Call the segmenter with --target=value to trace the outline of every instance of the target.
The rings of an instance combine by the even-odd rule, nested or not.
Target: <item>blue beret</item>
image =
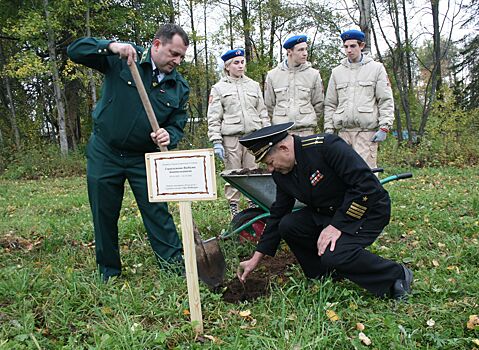
[[[365,40],[365,35],[362,31],[356,30],[348,30],[341,34],[341,38],[343,41],[344,42],[348,40],[358,40],[362,42],[366,41]]]
[[[242,49],[233,49],[225,52],[221,57],[221,59],[225,62],[232,58],[239,56],[244,56],[244,50]]]
[[[289,123],[278,124],[265,127],[247,135],[239,139],[239,142],[251,152],[255,157],[257,162],[261,161],[271,149],[274,145],[285,138],[288,134],[287,130],[288,130],[295,124],[292,122],[287,122]]]
[[[304,42],[307,42],[307,38],[308,39],[306,35],[297,35],[292,37],[291,37],[284,42],[283,46],[285,49],[289,49],[293,48],[296,44]]]

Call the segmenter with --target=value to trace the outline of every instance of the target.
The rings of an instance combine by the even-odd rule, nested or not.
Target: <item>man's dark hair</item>
[[[189,39],[187,33],[178,25],[172,23],[168,23],[160,26],[154,37],[155,39],[159,39],[164,45],[172,41],[173,36],[177,34],[182,38],[184,45],[189,46]]]

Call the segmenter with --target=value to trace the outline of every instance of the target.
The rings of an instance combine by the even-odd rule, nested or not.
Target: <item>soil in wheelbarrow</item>
[[[287,282],[289,278],[288,276],[291,266],[297,264],[297,261],[293,254],[289,251],[278,251],[275,257],[265,256],[260,264],[248,277],[244,285],[236,277],[226,283],[226,289],[223,294],[223,301],[231,303],[238,303],[249,300],[253,300],[259,297],[268,295],[270,291],[270,282],[273,282],[277,284],[283,284]]]
[[[266,174],[272,174],[266,169],[258,168],[254,169],[244,168],[244,169],[233,171],[229,174],[232,175],[244,175],[261,174],[259,175]]]

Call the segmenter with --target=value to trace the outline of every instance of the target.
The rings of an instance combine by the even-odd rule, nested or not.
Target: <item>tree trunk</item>
[[[388,47],[391,54],[392,64],[392,73],[394,77],[394,81],[398,91],[401,104],[406,120],[406,127],[411,139],[412,127],[411,114],[409,102],[409,92],[410,86],[408,86],[405,77],[404,68],[405,70],[404,61],[404,51],[402,41],[400,34],[400,24],[399,13],[396,0],[388,2],[388,12],[391,17],[395,35],[396,43],[396,47],[393,47],[390,42],[381,25],[380,17],[374,0],[372,1],[375,15],[378,22],[378,26],[381,32],[382,36]],[[401,128],[398,132],[402,131],[402,126],[401,121],[396,121]],[[398,112],[395,117],[400,117],[400,113]],[[398,109],[397,104],[395,109]]]
[[[428,98],[424,108],[418,133],[419,136],[423,136],[432,105],[436,99],[442,83],[441,70],[441,50],[440,39],[439,16],[439,0],[431,0],[431,6],[433,21],[433,40],[434,60],[434,64],[431,75],[431,86],[429,98]]]
[[[92,68],[88,68],[87,71],[88,80],[91,93],[91,112],[95,108],[97,101],[96,86]],[[90,19],[90,9],[89,4],[86,13],[86,34],[89,38],[91,36]]]
[[[79,114],[78,112],[80,104],[80,100],[78,92],[81,87],[81,83],[78,78],[74,80],[68,81],[65,85],[65,95],[67,108],[66,109],[68,138],[69,144],[72,149],[76,149],[81,137],[79,118]]]
[[[55,40],[54,33],[52,27],[50,23],[50,19],[48,7],[48,0],[44,0],[44,8],[46,19],[47,28],[48,36],[48,47],[51,66],[53,78],[53,84],[58,116],[59,136],[61,154],[65,156],[68,154],[68,145],[66,129],[65,114],[65,109],[63,99],[61,93],[61,85],[56,59]]]
[[[10,80],[6,74],[4,78],[5,87],[7,95],[7,99],[8,107],[10,111],[10,115],[9,116],[12,132],[14,136],[14,142],[17,149],[21,148],[20,147],[20,135],[17,123],[17,120],[15,106],[11,91],[11,87]],[[3,48],[0,43],[0,62],[2,62],[2,66],[5,62],[5,58],[3,52]]]
[[[251,25],[249,16],[248,5],[247,0],[241,0],[241,15],[243,24],[243,28],[245,47],[245,56],[246,62],[250,62],[252,58],[252,54],[251,31]]]
[[[229,33],[230,49],[234,49],[234,45],[233,28],[233,15],[232,4],[231,0],[228,0],[229,21]]]
[[[277,18],[275,13],[273,9],[275,8],[277,4],[275,0],[270,0],[269,3],[269,8],[271,12],[271,18],[269,44],[269,51],[268,56],[269,60],[268,65],[269,68],[272,68],[273,64],[274,54],[274,40],[276,32],[276,24]]]
[[[364,51],[369,52],[371,51],[371,0],[359,0],[358,5],[359,3],[360,19],[359,24],[360,28],[365,34],[365,46]]]
[[[206,88],[205,95],[206,111],[205,110],[206,114],[208,110],[208,99],[210,92],[210,87],[211,85],[209,71],[209,57],[208,44],[207,23],[207,0],[204,0],[203,7],[204,5],[204,38],[205,42],[204,46],[205,52],[205,72]]]
[[[175,9],[174,5],[173,0],[168,0],[169,9],[168,18],[169,19],[169,23],[175,23]]]
[[[193,79],[194,83],[195,94],[196,96],[198,117],[201,121],[203,118],[203,103],[202,98],[201,83],[199,78],[200,74],[200,70],[198,52],[197,38],[194,20],[194,4],[193,0],[189,0],[190,22],[191,30],[192,34],[191,37],[193,44],[193,51],[194,57],[193,57],[196,70],[196,74],[195,74]]]

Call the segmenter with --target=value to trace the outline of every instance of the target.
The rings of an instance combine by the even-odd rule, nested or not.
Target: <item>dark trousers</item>
[[[177,233],[175,225],[166,203],[149,203],[148,198],[144,155],[122,153],[111,149],[97,136],[93,135],[90,140],[87,151],[87,171],[88,193],[93,219],[95,235],[96,258],[99,269],[104,278],[121,274],[121,264],[118,240],[118,221],[124,193],[124,184],[127,179],[133,192],[145,226],[150,244],[159,262],[173,262],[181,259],[182,245]]]
[[[280,234],[296,257],[307,277],[312,278],[320,278],[334,271],[340,276],[350,280],[377,296],[389,296],[391,285],[398,279],[404,279],[403,268],[397,263],[383,258],[370,252],[366,248],[374,242],[381,232],[383,227],[375,229],[362,229],[356,234],[342,233],[336,244],[335,250],[331,252],[328,247],[322,257],[318,256],[317,241],[321,232],[330,222],[331,218],[327,216],[320,216],[311,209],[307,207],[283,217],[279,226]],[[364,226],[371,227],[365,222]],[[318,225],[318,221],[323,223]]]

